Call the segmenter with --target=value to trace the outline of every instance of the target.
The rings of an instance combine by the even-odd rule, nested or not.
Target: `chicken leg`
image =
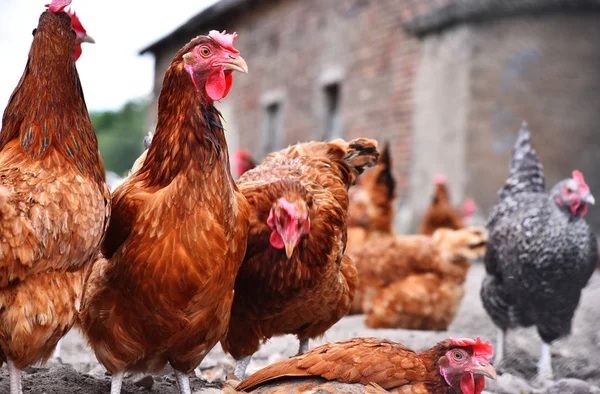
[[[250,355],[237,360],[234,369],[234,374],[238,379],[243,380],[244,380],[245,376],[245,372],[251,360],[252,356]]]
[[[181,394],[191,394],[191,389],[188,375],[182,373],[182,372],[175,370],[175,374],[179,389],[180,393]]]
[[[305,353],[308,349],[309,339],[300,339],[299,342],[299,346],[298,355]]]
[[[110,394],[120,394],[121,392],[121,388],[124,375],[124,372],[119,372],[115,374],[114,374],[111,379],[111,387]]]
[[[542,345],[540,358],[538,364],[538,374],[537,379],[543,382],[546,381],[553,381],[553,373],[551,361],[551,348],[549,344],[543,342]]]
[[[58,342],[54,350],[51,358],[56,361],[62,364],[61,355],[61,351],[62,343],[63,339],[61,338]]]
[[[22,386],[21,371],[15,366],[13,361],[9,359],[7,362],[9,373],[9,380],[10,394],[23,394]]]
[[[498,328],[497,333],[497,340],[495,348],[494,365],[495,366],[497,367],[502,361],[504,357],[504,349],[505,343],[506,331],[500,328]]]

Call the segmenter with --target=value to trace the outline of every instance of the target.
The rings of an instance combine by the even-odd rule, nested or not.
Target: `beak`
[[[497,376],[497,374],[494,368],[489,363],[480,361],[476,366],[470,368],[469,371],[473,373],[473,374],[480,375],[487,377],[493,380],[496,380]]]
[[[595,199],[591,193],[586,193],[588,194],[584,194],[581,198],[584,202],[591,205],[595,205]]]
[[[90,36],[86,34],[85,34],[83,38],[82,37],[82,42],[91,43],[95,43],[95,40]]]
[[[248,74],[248,67],[245,61],[241,56],[237,56],[229,55],[230,60],[227,61],[222,63],[221,64],[224,70],[236,71]]]
[[[295,241],[284,241],[286,255],[289,261],[294,251],[295,247]]]

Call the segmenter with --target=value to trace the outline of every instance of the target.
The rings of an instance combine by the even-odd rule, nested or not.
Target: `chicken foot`
[[[61,352],[62,344],[63,339],[61,338],[58,342],[54,350],[51,358],[56,361],[62,364],[61,356]]]
[[[119,372],[113,375],[112,374],[111,383],[111,387],[110,394],[119,394],[121,393],[121,389],[122,383],[124,376],[124,372]]]
[[[504,346],[505,348],[504,342],[505,344],[506,331],[498,327],[497,332],[497,339],[495,348],[494,365],[496,367],[501,363],[504,357]]]
[[[302,354],[308,351],[309,339],[300,339],[299,342],[299,346],[298,355]]]
[[[553,380],[553,373],[551,361],[552,356],[551,353],[551,345],[543,342],[542,345],[540,358],[538,364],[538,374],[537,379],[542,382],[551,381]]]
[[[7,364],[9,372],[9,380],[10,394],[23,394],[21,372],[14,364],[13,360],[8,359]]]
[[[181,394],[191,394],[191,389],[188,375],[182,373],[182,372],[175,370],[175,374],[180,393]]]
[[[242,358],[236,361],[234,369],[234,374],[238,379],[242,380],[245,378],[245,374],[247,367],[249,364],[251,360],[252,356],[251,355]]]

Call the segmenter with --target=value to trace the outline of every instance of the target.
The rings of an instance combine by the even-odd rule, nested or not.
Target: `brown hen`
[[[318,390],[324,387],[326,392],[337,393],[348,392],[332,388],[332,382],[380,386],[365,392],[381,392],[383,388],[391,393],[414,394],[481,394],[485,385],[485,377],[495,379],[496,373],[489,361],[493,353],[493,348],[487,341],[452,338],[441,342],[433,347],[418,354],[401,344],[377,338],[356,338],[349,340],[327,344],[313,349],[303,354],[277,363],[260,370],[238,385],[236,390],[255,393],[301,393],[305,390]]]
[[[319,337],[348,312],[356,285],[356,270],[349,258],[343,257],[346,241],[346,225],[348,202],[348,190],[364,167],[374,165],[378,156],[375,140],[358,139],[348,142],[340,140],[299,144],[269,155],[261,165],[245,173],[237,185],[252,207],[247,252],[235,284],[235,295],[228,335],[221,345],[237,360],[235,375],[242,378],[251,357],[258,349],[260,342],[277,335],[296,334],[300,342],[300,353],[307,350],[309,338]]]
[[[386,143],[381,151],[377,166],[366,170],[349,192],[348,227],[348,250],[358,248],[368,240],[394,233],[392,227],[394,215],[393,203],[396,196],[395,188],[396,182],[392,173],[392,164],[389,143]]]
[[[97,253],[110,216],[110,193],[104,181],[104,167],[98,152],[97,140],[90,121],[75,64],[76,35],[72,28],[70,15],[62,11],[70,1],[54,2],[40,17],[25,70],[5,109],[0,139],[0,361],[7,361],[10,375],[10,391],[14,394],[22,392],[20,370],[29,365],[48,359],[60,338],[67,333],[76,321],[82,290],[84,273]]]
[[[352,308],[355,313],[366,312],[366,326],[373,328],[398,328],[428,330],[446,330],[455,317],[464,295],[463,285],[470,266],[469,260],[484,256],[487,236],[483,229],[473,227],[460,230],[438,229],[432,237],[418,235],[389,237],[367,243],[361,249],[352,251],[349,255],[357,265],[360,281]]]
[[[228,327],[235,279],[246,249],[249,207],[244,197],[239,193],[230,173],[228,152],[219,113],[212,102],[225,97],[232,83],[232,71],[247,72],[247,66],[233,46],[234,35],[211,31],[209,35],[195,38],[178,52],[166,72],[159,100],[158,121],[152,143],[139,166],[115,191],[113,201],[113,216],[102,250],[107,259],[96,263],[87,282],[81,316],[82,327],[98,359],[113,376],[111,392],[119,393],[124,371],[161,371],[167,362],[175,369],[181,393],[190,393],[188,374],[196,368],[210,349],[224,337]]]

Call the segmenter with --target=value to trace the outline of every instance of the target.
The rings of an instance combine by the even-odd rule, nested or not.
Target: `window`
[[[263,149],[265,155],[280,149],[279,143],[280,139],[281,119],[281,104],[278,102],[272,102],[264,107],[265,109],[265,121],[263,137],[264,144]]]
[[[324,115],[325,127],[325,139],[330,140],[342,137],[340,111],[340,83],[333,83],[323,86],[325,111]]]

